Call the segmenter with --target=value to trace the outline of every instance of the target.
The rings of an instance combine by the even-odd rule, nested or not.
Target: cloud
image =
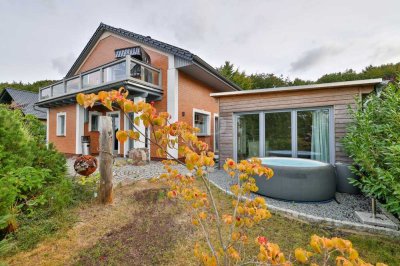
[[[371,59],[371,64],[378,64],[390,62],[396,62],[400,60],[400,47],[396,45],[388,44],[384,45],[381,45],[377,47],[373,53],[369,57],[370,61]]]
[[[62,75],[66,75],[66,74],[72,65],[74,61],[76,58],[74,54],[71,53],[65,56],[62,56],[54,58],[51,60],[52,66],[52,68]]]
[[[342,52],[341,51],[338,47],[334,47],[323,46],[309,50],[305,52],[295,61],[291,63],[291,71],[295,72],[298,71],[304,71],[316,66],[320,63],[322,63],[326,62],[329,57],[335,56]]]

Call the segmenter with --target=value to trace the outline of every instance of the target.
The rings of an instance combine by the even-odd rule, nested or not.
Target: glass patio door
[[[248,114],[238,115],[237,118],[237,160],[242,160],[253,157],[259,157],[259,145],[260,141],[259,126],[259,113],[256,114]]]
[[[275,112],[273,113],[265,113],[265,145],[264,143],[265,151],[265,156],[268,157],[272,156],[279,157],[292,157],[292,136],[291,138],[292,130],[291,112]]]
[[[330,135],[329,124],[329,109],[319,109],[313,110],[297,111],[297,156],[295,157],[302,158],[311,159],[324,162],[330,162],[329,139]]]

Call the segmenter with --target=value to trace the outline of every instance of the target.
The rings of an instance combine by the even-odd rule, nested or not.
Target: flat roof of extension
[[[308,90],[319,89],[323,89],[337,87],[345,87],[361,85],[372,85],[381,83],[383,79],[380,78],[376,79],[372,79],[360,80],[350,81],[338,82],[326,83],[294,86],[278,87],[262,89],[258,89],[238,91],[227,92],[215,93],[211,93],[210,96],[215,97],[220,97],[240,95],[246,95],[277,92],[289,91]]]

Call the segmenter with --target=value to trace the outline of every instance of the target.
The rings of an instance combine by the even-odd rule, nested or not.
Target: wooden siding
[[[350,159],[345,153],[341,144],[341,140],[345,134],[347,125],[351,120],[349,114],[348,107],[355,107],[355,98],[362,94],[371,92],[374,89],[372,84],[367,86],[341,87],[325,89],[319,89],[303,91],[292,91],[228,96],[219,98],[220,124],[220,156],[222,164],[228,158],[233,158],[233,114],[243,112],[260,111],[304,108],[317,107],[325,107],[323,106],[333,107],[334,114],[335,151],[335,161],[349,163]]]

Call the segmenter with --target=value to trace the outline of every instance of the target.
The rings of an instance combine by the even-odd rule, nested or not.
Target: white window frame
[[[216,149],[216,124],[215,122],[217,117],[219,122],[219,115],[218,113],[214,113],[213,123],[214,123],[213,133],[214,139],[213,137],[213,142],[214,152],[218,151]]]
[[[99,132],[101,130],[101,126],[100,121],[101,121],[100,116],[102,116],[102,113],[95,111],[89,111],[89,117],[88,126],[89,132]],[[92,116],[94,115],[99,116],[98,121],[98,130],[92,130]]]
[[[120,111],[111,111],[106,113],[106,116],[110,116],[110,118],[113,114],[117,114],[118,116],[119,123],[118,127],[121,131],[121,115]],[[118,147],[117,154],[119,155],[121,151],[121,144],[118,140]],[[112,148],[114,152],[114,141],[115,141],[114,137],[115,137],[117,136],[114,136],[114,132],[113,134],[113,141]]]
[[[67,116],[66,112],[59,112],[58,114],[57,112],[56,127],[56,136],[66,136],[66,128],[67,120]],[[60,116],[64,116],[64,132],[62,135],[61,130],[59,123],[59,118]]]
[[[211,136],[211,121],[212,115],[211,117],[211,112],[209,112],[204,110],[193,108],[193,113],[192,120],[193,127],[195,127],[195,115],[196,113],[203,114],[208,116],[207,127],[207,132],[205,133],[197,133],[197,136]]]

